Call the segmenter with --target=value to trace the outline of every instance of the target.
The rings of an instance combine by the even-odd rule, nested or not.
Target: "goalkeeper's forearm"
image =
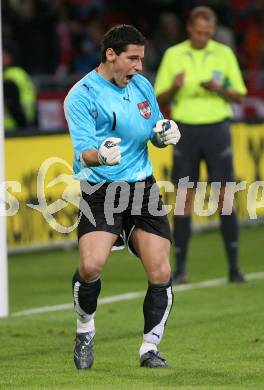
[[[100,164],[98,160],[98,150],[94,149],[88,149],[81,153],[80,161],[84,164],[82,165],[91,166],[99,166]]]

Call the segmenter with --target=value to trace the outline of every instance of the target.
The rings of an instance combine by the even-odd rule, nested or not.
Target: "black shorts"
[[[177,122],[181,133],[181,139],[175,147],[174,152],[172,176],[172,180],[176,185],[182,177],[189,176],[189,181],[196,183],[199,179],[200,160],[204,160],[207,166],[208,178],[209,182],[220,182],[223,184],[230,181],[234,181],[233,160],[229,122],[230,121],[227,120],[213,124],[197,125],[189,125]]]
[[[161,211],[163,205],[157,184],[153,176],[151,176],[144,181],[133,183],[105,183],[98,188],[95,192],[86,193],[82,191],[82,195],[79,213],[80,220],[78,226],[78,240],[83,235],[90,232],[99,231],[106,231],[117,235],[118,237],[113,249],[122,249],[127,244],[131,252],[137,255],[135,250],[131,244],[130,237],[133,229],[137,227],[149,232],[165,238],[171,241],[171,236],[169,223],[166,215],[153,215],[153,210]],[[121,207],[124,211],[113,212],[114,208]],[[96,184],[88,183],[88,188],[92,188]],[[86,182],[81,182],[81,187],[83,191]],[[122,190],[122,195],[120,185],[126,185]],[[87,206],[85,213],[83,207]],[[115,188],[108,186],[115,185]]]

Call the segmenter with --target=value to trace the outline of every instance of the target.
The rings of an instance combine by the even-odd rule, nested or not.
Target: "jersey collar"
[[[127,87],[120,87],[110,81],[106,79],[100,74],[98,72],[98,68],[97,68],[93,70],[95,77],[101,81],[102,83],[118,92],[119,93],[123,95]]]

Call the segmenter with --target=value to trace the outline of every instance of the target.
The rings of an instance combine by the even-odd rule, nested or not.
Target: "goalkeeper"
[[[100,275],[112,248],[119,244],[127,244],[130,250],[140,258],[148,279],[148,287],[143,306],[144,318],[144,328],[142,344],[139,349],[140,365],[144,367],[168,367],[167,362],[158,351],[157,346],[162,338],[164,330],[173,302],[169,257],[170,245],[170,230],[167,217],[158,212],[162,210],[161,197],[158,192],[156,213],[152,213],[153,205],[149,201],[156,186],[152,166],[148,157],[147,143],[150,139],[158,148],[178,142],[180,135],[177,125],[172,121],[164,120],[159,109],[152,86],[139,72],[142,71],[142,60],[144,56],[145,38],[135,27],[127,25],[112,27],[105,35],[102,42],[102,60],[98,68],[90,72],[73,87],[65,99],[64,108],[74,149],[74,176],[81,181],[82,195],[80,206],[80,221],[78,227],[78,234],[80,257],[80,264],[73,277],[73,293],[77,322],[76,343],[74,353],[74,361],[77,369],[87,369],[93,365],[93,349],[95,330],[94,316],[101,287]],[[115,191],[114,212],[114,224],[109,223],[106,214],[106,198]],[[129,200],[125,209],[120,206],[122,195],[122,183],[129,187]],[[137,198],[137,213],[131,212],[138,188],[143,189],[141,201]]]

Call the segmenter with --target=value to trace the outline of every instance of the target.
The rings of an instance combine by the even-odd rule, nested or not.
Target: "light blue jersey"
[[[134,182],[142,180],[151,175],[153,171],[148,155],[147,143],[154,135],[153,128],[156,122],[163,118],[158,106],[152,86],[146,78],[140,75],[135,75],[127,87],[120,88],[100,75],[97,71],[93,70],[72,87],[65,100],[64,108],[74,149],[74,177],[79,180],[87,180],[93,183],[104,181],[108,182],[119,181]],[[98,149],[101,143],[108,137],[121,137],[121,163],[114,166],[105,166],[87,167],[82,164],[80,160],[81,153],[88,149]]]

